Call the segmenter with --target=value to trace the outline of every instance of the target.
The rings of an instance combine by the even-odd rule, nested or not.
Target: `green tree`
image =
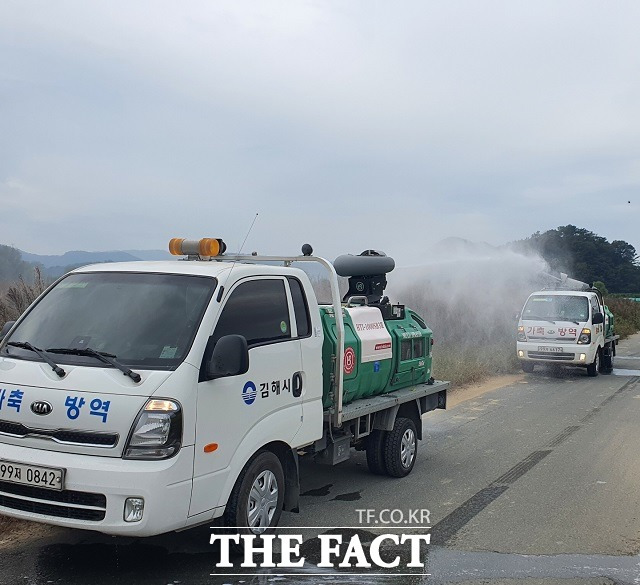
[[[608,295],[609,293],[606,286],[605,285],[602,281],[596,281],[593,283],[593,287],[599,290],[602,294],[603,295]]]
[[[626,242],[619,240],[614,240],[611,244],[616,253],[620,256],[621,259],[625,261],[633,264],[637,264],[638,257],[635,248],[631,245]]]
[[[573,225],[565,225],[543,233],[537,232],[530,237],[513,244],[515,248],[521,250],[532,250],[540,254],[547,262],[552,270],[565,272],[573,278],[589,283],[597,281],[606,282],[611,292],[625,292],[640,290],[640,266],[635,248],[630,244],[621,240],[610,242],[605,238],[583,228],[579,228]]]

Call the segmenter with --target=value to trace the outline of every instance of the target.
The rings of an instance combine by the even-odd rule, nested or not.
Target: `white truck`
[[[224,256],[224,242],[207,238],[199,241],[171,240],[171,253],[187,257],[173,261],[102,264],[76,269],[50,286],[16,322],[4,325],[0,346],[0,515],[118,535],[149,536],[217,520],[242,532],[259,534],[277,525],[282,510],[297,511],[299,501],[298,456],[314,456],[319,463],[336,464],[349,458],[352,447],[365,449],[371,471],[402,478],[414,467],[418,439],[422,439],[422,416],[432,409],[445,408],[448,383],[431,378],[431,332],[418,315],[401,305],[392,305],[378,294],[386,283],[378,268],[350,281],[356,293],[340,299],[335,267],[305,248],[302,257]],[[329,305],[319,306],[309,278],[294,262],[313,262],[327,269],[332,297]]]
[[[613,334],[614,317],[606,306],[599,290],[590,288],[585,283],[573,282],[581,286],[576,290],[562,287],[550,290],[543,290],[532,293],[527,300],[519,317],[517,333],[517,356],[524,372],[533,372],[535,364],[547,364],[585,367],[589,376],[596,376],[600,373],[611,373],[619,336]]]

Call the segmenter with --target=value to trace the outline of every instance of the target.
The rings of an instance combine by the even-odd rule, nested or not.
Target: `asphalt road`
[[[90,533],[57,529],[43,538],[0,550],[0,584],[95,583],[343,583],[594,583],[639,583],[640,575],[640,335],[619,344],[614,375],[589,378],[584,370],[539,369],[512,385],[489,392],[444,411],[427,414],[424,420],[424,439],[419,445],[418,460],[411,476],[400,480],[370,475],[363,452],[335,467],[324,467],[302,460],[302,512],[282,514],[283,533],[304,534],[305,541],[301,550],[308,562],[294,574],[232,577],[211,576],[217,556],[209,543],[209,527],[145,540],[117,539]],[[397,569],[344,570],[318,569],[319,549],[318,534],[341,533],[347,540],[356,533],[364,544],[381,534],[431,534],[431,545],[421,547],[425,569],[406,569],[409,547],[400,548],[401,562]],[[389,560],[399,553],[393,546],[384,553]]]

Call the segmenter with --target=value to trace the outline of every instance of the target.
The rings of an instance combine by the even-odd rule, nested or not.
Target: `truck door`
[[[225,298],[207,350],[211,351],[217,339],[230,334],[241,334],[247,339],[249,350],[249,369],[246,374],[208,381],[202,380],[202,368],[197,391],[197,415],[193,489],[190,515],[194,515],[225,504],[227,495],[246,461],[260,448],[271,441],[291,442],[301,425],[302,413],[302,399],[296,388],[302,367],[300,341],[296,335],[291,296],[286,277],[269,276],[244,279],[232,286]]]
[[[313,291],[309,288],[312,297],[310,302],[305,292],[305,288],[297,278],[290,276],[288,280],[295,317],[295,335],[299,338],[302,362],[301,375],[297,383],[297,389],[301,394],[303,410],[303,424],[296,437],[296,444],[300,445],[312,442],[322,437],[323,427],[323,413],[322,396],[323,392],[322,369],[322,357],[323,337],[317,304]],[[315,308],[312,316],[309,309],[310,305]]]
[[[596,313],[600,312],[604,314],[604,308],[600,305],[598,297],[595,295],[590,296],[591,312],[591,319]],[[592,325],[593,329],[593,338],[595,339],[604,334],[604,329],[603,324],[595,324],[597,325]]]

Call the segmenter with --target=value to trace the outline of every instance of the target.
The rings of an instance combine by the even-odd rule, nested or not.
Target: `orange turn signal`
[[[201,256],[211,256],[209,257],[217,256],[220,252],[220,248],[221,248],[219,240],[212,238],[204,238],[199,241],[199,251]]]
[[[172,255],[183,255],[182,250],[182,244],[185,240],[182,238],[172,238],[169,243],[169,250]]]
[[[211,443],[204,446],[204,452],[207,453],[211,453],[217,450],[218,448],[218,444],[216,443]]]

